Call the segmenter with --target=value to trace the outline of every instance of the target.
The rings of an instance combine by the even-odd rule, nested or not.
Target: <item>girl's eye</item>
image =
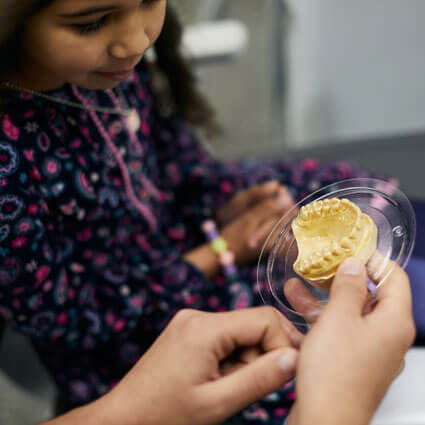
[[[77,29],[79,33],[84,34],[94,32],[98,30],[105,25],[107,17],[107,15],[105,15],[105,16],[96,21],[90,23],[80,24],[73,24],[72,26]]]
[[[80,24],[73,24],[72,26],[77,29],[79,33],[84,34],[95,32],[104,26],[108,17],[108,15],[104,16],[98,20],[90,23]],[[153,7],[155,4],[160,2],[162,0],[143,0],[141,3],[141,7],[147,7],[145,8]]]
[[[152,7],[161,0],[143,0],[141,3],[141,7]]]

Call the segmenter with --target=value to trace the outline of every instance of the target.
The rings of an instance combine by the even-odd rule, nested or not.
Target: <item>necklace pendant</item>
[[[136,109],[131,109],[131,111],[128,117],[127,118],[128,125],[131,130],[132,131],[136,133],[140,128],[141,124],[141,121],[138,113]]]

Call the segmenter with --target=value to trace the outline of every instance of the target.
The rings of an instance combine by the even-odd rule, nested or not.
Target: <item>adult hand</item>
[[[105,411],[103,424],[150,425],[170,424],[177,425],[206,425],[219,424],[253,402],[280,388],[293,377],[297,358],[297,351],[291,347],[281,322],[285,320],[276,310],[266,307],[226,313],[204,313],[189,310],[180,312],[129,374],[107,395],[100,402],[100,410]]]
[[[395,264],[391,263],[392,271],[385,284],[379,289],[377,303],[369,313],[365,314],[364,308],[367,298],[365,267],[357,259],[348,259],[340,267],[331,288],[330,299],[320,316],[302,343],[297,374],[297,400],[289,421],[289,425],[324,424],[364,425],[368,424],[391,383],[401,369],[405,353],[414,340],[415,329],[411,311],[411,294],[407,275]]]
[[[257,185],[242,191],[237,194],[217,211],[216,216],[217,222],[220,227],[225,226],[240,216],[253,206],[269,198],[280,198],[286,200],[286,210],[288,210],[294,205],[294,201],[286,186],[282,185],[277,181],[270,181],[265,183]]]

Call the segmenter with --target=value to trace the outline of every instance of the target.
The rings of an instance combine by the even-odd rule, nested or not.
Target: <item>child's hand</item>
[[[256,260],[260,253],[263,245],[267,237],[275,225],[282,216],[292,205],[285,192],[276,197],[270,197],[258,203],[246,211],[221,230],[221,236],[227,241],[229,248],[235,255],[235,260],[237,264],[244,264]]]
[[[281,197],[286,196],[287,200],[287,208],[285,212],[291,208],[294,204],[294,200],[285,185],[280,185],[278,181],[269,181],[269,182],[254,186],[246,190],[240,192],[218,210],[216,215],[217,223],[221,227],[226,225],[240,216],[250,208],[267,199],[274,197]]]
[[[100,418],[105,418],[103,424],[115,423],[154,425],[164,424],[183,425],[209,425],[220,424],[243,408],[280,388],[294,376],[298,353],[291,345],[282,324],[286,319],[277,311],[268,307],[224,313],[206,313],[190,310],[180,312],[125,378],[108,394],[97,402]]]

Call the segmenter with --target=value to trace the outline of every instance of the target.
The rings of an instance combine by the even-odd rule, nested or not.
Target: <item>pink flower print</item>
[[[135,297],[131,299],[131,305],[135,308],[139,308],[143,306],[144,299],[142,298],[144,297]]]
[[[91,229],[89,228],[85,228],[87,229],[84,229],[80,232],[77,235],[77,240],[82,241],[87,241],[91,239],[92,235]]]
[[[57,324],[59,325],[63,325],[67,323],[68,319],[68,314],[66,312],[62,312],[57,318]]]
[[[199,298],[199,296],[198,294],[194,294],[187,297],[186,297],[184,301],[186,306],[190,306],[194,305]]]
[[[234,303],[234,309],[237,310],[244,309],[250,306],[250,296],[248,292],[243,290],[237,295],[235,302]]]
[[[182,226],[180,227],[175,227],[168,229],[168,236],[173,239],[180,240],[181,240],[185,239],[186,235],[186,231],[184,227]]]
[[[95,254],[94,259],[94,264],[99,267],[105,266],[107,262],[108,257],[104,254]]]
[[[318,169],[319,165],[319,160],[312,158],[305,158],[301,163],[301,167],[306,171],[314,171]]]
[[[82,143],[80,139],[75,139],[77,140],[72,141],[70,145],[72,147],[70,148],[76,149],[80,147]]]
[[[126,323],[124,319],[120,319],[118,320],[117,320],[113,327],[115,332],[119,332],[123,330],[125,327]]]
[[[292,391],[288,394],[287,399],[291,401],[292,401],[296,399],[296,395],[295,391]]]
[[[180,170],[176,163],[171,163],[166,166],[166,171],[169,178],[172,184],[177,184],[182,180],[182,176],[181,175]]]
[[[14,140],[18,140],[20,136],[20,131],[12,122],[9,114],[5,114],[2,123],[3,131],[9,139]]]
[[[51,290],[53,286],[53,282],[50,280],[49,280],[45,282],[42,287],[43,289],[43,291],[47,292],[51,291]]]
[[[352,168],[348,163],[344,162],[343,162],[341,163],[340,164],[340,171],[342,179],[347,178],[352,174]]]
[[[34,162],[34,150],[24,150],[24,154],[27,160],[31,162]]]
[[[88,141],[91,141],[90,133],[88,128],[83,126],[81,126],[80,129],[81,132]]]
[[[258,419],[264,422],[268,421],[269,417],[269,416],[266,410],[261,408],[256,408],[251,411],[244,412],[243,415],[248,419]]]
[[[28,214],[32,216],[36,216],[38,213],[38,206],[33,204],[28,207]]]
[[[275,408],[274,412],[277,417],[283,417],[287,415],[288,411],[288,410],[282,407],[280,407],[276,409]]]
[[[27,239],[24,237],[17,237],[12,241],[12,245],[13,249],[18,249],[23,247],[26,245]]]
[[[216,309],[219,305],[220,303],[220,299],[218,297],[214,296],[211,296],[208,302],[210,308]]]
[[[230,182],[226,181],[223,181],[220,185],[221,191],[224,193],[228,193],[226,194],[232,193],[233,188]]]
[[[29,232],[27,231],[31,229],[31,223],[28,221],[22,221],[22,222],[18,224],[18,228],[20,233],[24,233]]]
[[[46,167],[48,172],[53,174],[56,173],[57,169],[57,164],[53,162],[49,162]]]
[[[31,110],[29,111],[24,114],[24,118],[30,118],[34,116],[35,115],[35,111],[33,110]]]
[[[50,267],[46,266],[42,266],[37,270],[36,275],[36,286],[40,285],[43,281],[44,282],[50,273]]]
[[[150,250],[151,246],[145,237],[139,234],[137,236],[136,234],[136,239],[137,243],[140,247],[141,249],[146,250]]]
[[[106,317],[106,321],[109,325],[113,325],[115,321],[115,316],[111,313],[107,313]]]
[[[33,166],[30,171],[30,177],[34,179],[34,180],[41,181],[41,177],[40,172],[35,166]]]
[[[145,121],[141,121],[141,123],[140,128],[142,132],[145,136],[149,136],[150,134],[150,129],[146,122]]]
[[[85,268],[82,264],[76,263],[72,263],[70,267],[72,272],[79,273],[84,272]]]
[[[163,293],[164,291],[164,289],[161,285],[157,284],[152,284],[152,290],[156,293]]]

